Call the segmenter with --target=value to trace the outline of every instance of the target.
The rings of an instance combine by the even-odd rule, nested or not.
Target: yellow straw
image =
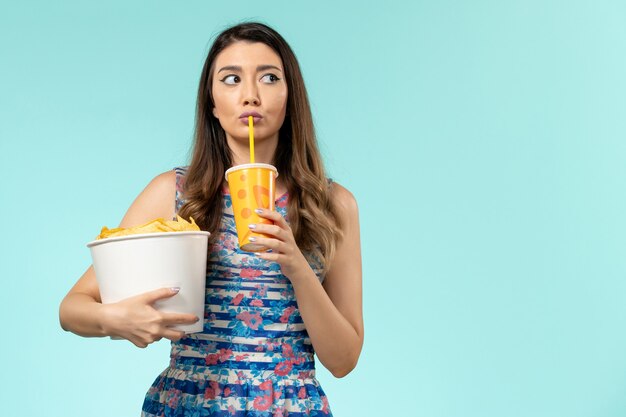
[[[249,134],[250,154],[250,163],[255,163],[254,150],[254,133],[253,120],[253,116],[248,116],[249,128]]]

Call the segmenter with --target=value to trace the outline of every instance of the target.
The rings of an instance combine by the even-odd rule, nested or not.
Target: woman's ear
[[[212,113],[215,118],[218,119],[219,119],[217,111],[215,107],[212,108]]]

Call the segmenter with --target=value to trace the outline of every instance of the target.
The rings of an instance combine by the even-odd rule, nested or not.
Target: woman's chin
[[[248,133],[244,136],[241,135],[239,131],[235,134],[228,134],[228,136],[234,140],[238,144],[249,146],[250,139]],[[255,131],[254,137],[254,141],[255,145],[263,143],[267,141],[272,136],[262,135],[258,135]],[[278,131],[272,135],[278,138]]]

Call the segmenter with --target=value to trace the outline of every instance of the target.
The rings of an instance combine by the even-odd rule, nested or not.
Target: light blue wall
[[[472,1],[339,2],[85,1],[4,3],[0,15],[0,162],[3,226],[0,305],[3,319],[1,412],[5,416],[137,416],[147,389],[169,360],[167,340],[141,350],[126,342],[81,338],[59,329],[58,303],[91,262],[86,245],[104,225],[116,225],[132,201],[154,175],[185,162],[192,134],[196,88],[211,36],[230,24],[255,18],[276,28],[293,47],[303,68],[322,148],[332,177],[354,193],[361,209],[366,340],[358,368],[344,379],[335,379],[319,365],[318,374],[336,416],[521,417],[616,417],[626,415],[625,191],[626,160],[626,4],[620,1]]]

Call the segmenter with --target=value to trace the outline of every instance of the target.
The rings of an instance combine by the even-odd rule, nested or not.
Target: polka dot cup
[[[227,170],[225,175],[229,185],[239,245],[242,251],[254,252],[267,251],[266,247],[257,243],[250,242],[250,236],[267,236],[253,231],[249,228],[249,224],[272,224],[272,222],[259,216],[253,211],[257,208],[275,210],[275,181],[278,174],[277,170],[273,165],[258,163],[235,166]]]

